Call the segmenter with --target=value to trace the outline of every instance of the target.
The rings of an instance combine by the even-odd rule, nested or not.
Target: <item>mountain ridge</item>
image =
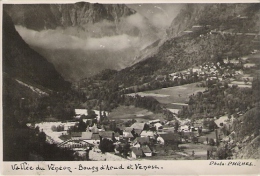
[[[134,10],[128,8],[124,5],[120,4],[110,5],[106,5],[95,3],[95,4],[83,2],[79,2],[74,4],[19,4],[13,5],[5,4],[4,7],[10,16],[14,19],[14,23],[20,25],[24,26],[30,29],[40,31],[44,29],[54,29],[58,27],[66,27],[79,25],[80,27],[89,23],[96,23],[101,21],[105,19],[117,23],[120,18],[136,13]]]

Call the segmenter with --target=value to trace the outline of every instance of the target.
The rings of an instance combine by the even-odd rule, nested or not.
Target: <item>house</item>
[[[251,76],[247,77],[242,77],[243,80],[247,80],[251,82],[253,81],[253,77],[249,77]]]
[[[127,127],[123,130],[126,132],[130,132],[131,133],[133,129],[137,135],[140,136],[140,135],[143,130],[141,129],[136,129],[131,127]]]
[[[166,80],[166,76],[160,75],[159,74],[156,78],[157,81],[165,81]]]
[[[95,133],[92,133],[91,138],[89,139],[84,139],[84,141],[90,144],[94,145],[98,145],[100,142],[100,138],[99,134]]]
[[[256,67],[256,64],[252,63],[247,63],[242,66],[245,68],[251,68]]]
[[[102,138],[107,138],[105,139],[113,140],[113,136],[116,140],[119,140],[120,134],[118,133],[116,133],[112,131],[100,131],[99,134]]]
[[[155,119],[157,120],[152,120],[147,122],[152,125],[156,123],[160,123],[160,120],[159,119]]]
[[[173,81],[178,78],[180,77],[176,76],[173,76],[172,79]]]
[[[76,114],[75,118],[79,118],[83,115],[87,116],[88,115],[87,110],[88,109],[75,109],[75,116]]]
[[[71,132],[71,138],[74,139],[78,139],[82,136],[82,132]]]
[[[69,148],[75,150],[77,150],[77,148],[82,148],[80,149],[84,148],[92,146],[92,145],[84,141],[79,140],[75,140],[72,139],[65,141],[59,144],[58,143],[58,147],[63,148]]]
[[[180,142],[180,135],[175,133],[167,133],[165,134],[160,134],[160,136],[158,137],[161,142],[161,144],[165,145],[169,144],[173,145],[177,145],[177,147]]]
[[[192,33],[194,31],[187,30],[185,31],[182,32],[184,33]]]
[[[199,68],[192,68],[192,72],[197,72],[197,73],[201,72],[201,69]]]
[[[93,140],[92,139],[92,137],[93,133],[91,132],[72,132],[71,135],[71,139],[68,140],[59,144],[58,146],[60,147],[67,148],[80,148],[92,145],[95,143],[89,141]],[[99,136],[98,139],[99,141]]]
[[[145,156],[149,157],[152,156],[152,152],[148,145],[145,145],[141,147],[141,149]]]
[[[144,137],[155,138],[155,133],[152,131],[142,131],[140,135],[140,137]]]
[[[246,57],[242,57],[241,60],[243,61],[247,61],[248,59],[248,57],[244,56]]]
[[[178,73],[170,73],[172,74],[168,74],[173,77],[173,76],[177,76]]]
[[[154,124],[154,126],[156,129],[157,130],[164,128],[163,127],[161,123],[158,123]]]
[[[88,128],[92,130],[90,131],[94,133],[99,133],[99,129],[98,129],[96,124],[95,124],[90,128]]]
[[[150,141],[149,137],[138,137],[132,142],[134,148],[135,147],[141,147],[142,145],[146,145],[150,143]]]
[[[145,123],[139,123],[137,122],[131,125],[132,130],[134,127],[135,131],[136,129],[143,130],[144,130]]]
[[[130,141],[134,139],[134,138],[133,134],[130,132],[128,132],[124,131],[123,134],[123,138],[127,138],[129,142]]]
[[[198,25],[193,25],[192,28],[202,28],[204,26]]]
[[[90,140],[92,136],[93,133],[91,132],[82,132],[81,135],[81,137],[79,137],[79,140]]]
[[[230,62],[228,58],[227,59],[223,59],[223,61],[226,65],[227,64]]]
[[[143,152],[141,148],[139,147],[134,147],[132,148],[131,157],[135,159],[140,158],[143,156]]]
[[[180,127],[180,131],[189,131],[189,126],[187,125],[183,125]]]
[[[235,70],[235,74],[239,75],[245,73],[241,70],[237,70],[236,72]]]

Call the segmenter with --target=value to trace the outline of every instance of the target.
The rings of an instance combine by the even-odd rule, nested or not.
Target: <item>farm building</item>
[[[83,149],[91,146],[93,146],[93,145],[81,140],[75,140],[72,139],[68,140],[59,144],[58,147],[64,148],[68,148],[78,150],[78,149],[85,150]]]

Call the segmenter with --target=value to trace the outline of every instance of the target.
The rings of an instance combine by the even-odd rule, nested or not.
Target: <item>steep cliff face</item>
[[[99,22],[103,20],[107,20],[115,23],[117,25],[121,17],[125,17],[133,14],[136,12],[133,10],[128,8],[127,6],[118,4],[112,5],[96,4],[92,4],[84,2],[80,2],[73,4],[24,4],[8,5],[4,5],[4,8],[11,17],[15,24],[23,26],[38,31],[46,29],[54,29],[58,27],[83,26],[87,24],[91,24]]]
[[[194,30],[193,26],[197,26],[199,25],[204,26],[208,25],[210,28],[223,30],[236,28],[237,32],[253,32],[258,31],[260,26],[259,17],[259,12],[260,8],[259,4],[186,4],[181,11],[173,21],[170,27],[167,31],[168,35],[172,37],[179,36],[183,31],[188,30]]]
[[[24,41],[15,29],[11,19],[4,11],[3,16],[3,72],[7,74],[13,78],[38,86],[54,90],[62,90],[70,88],[70,84],[64,80],[56,70],[53,65],[40,55],[29,47]]]

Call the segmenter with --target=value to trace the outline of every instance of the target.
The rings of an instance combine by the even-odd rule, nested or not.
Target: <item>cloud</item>
[[[139,28],[141,30],[145,29],[149,26],[147,26],[147,22],[145,21],[144,17],[139,14],[140,13],[136,13],[136,14],[130,16],[126,18],[126,22],[135,27]]]
[[[157,32],[148,20],[139,14],[136,14],[119,19],[119,23],[111,22],[106,20],[93,24],[88,24],[84,26],[77,26],[36,31],[17,25],[16,29],[24,40],[36,51],[45,57],[49,61],[54,64],[55,68],[60,72],[65,79],[70,80],[78,80],[93,75],[106,68],[115,69],[119,70],[131,65],[134,59],[142,52],[141,50],[158,39]]]
[[[40,32],[28,29],[21,26],[16,26],[17,30],[24,40],[30,45],[37,47],[49,49],[70,49],[93,50],[121,50],[126,49],[132,47],[136,47],[140,38],[131,36],[125,34],[110,36],[106,36],[98,38],[89,37],[83,38],[77,37],[79,36],[69,35],[61,29],[49,30],[40,31]]]

